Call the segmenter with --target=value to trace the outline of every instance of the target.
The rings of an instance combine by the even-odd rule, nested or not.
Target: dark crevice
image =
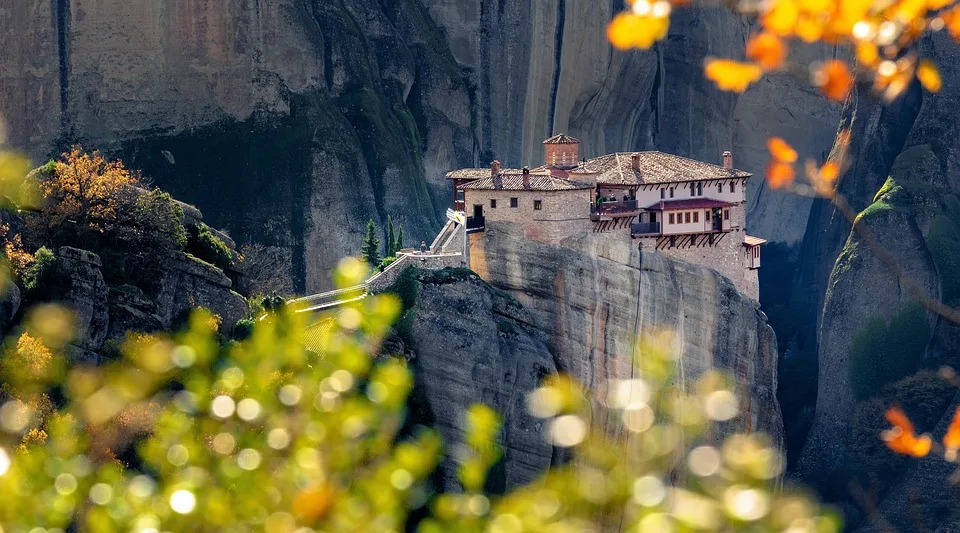
[[[558,0],[557,24],[555,38],[555,64],[554,73],[550,95],[548,117],[548,130],[544,132],[547,137],[554,135],[555,120],[557,95],[559,86],[562,64],[562,51],[565,20],[565,0]]]
[[[68,130],[69,120],[68,110],[69,106],[69,46],[68,42],[70,26],[70,0],[52,0],[55,19],[58,44],[60,99],[61,129],[64,133]]]

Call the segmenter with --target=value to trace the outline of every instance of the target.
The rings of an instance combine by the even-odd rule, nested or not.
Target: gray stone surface
[[[0,292],[0,335],[5,335],[9,330],[13,324],[13,320],[17,313],[22,302],[22,296],[19,287],[12,281],[8,281],[5,287]]]
[[[504,225],[486,229],[485,238],[474,240],[470,250],[472,268],[493,285],[509,292],[531,312],[532,322],[545,331],[560,370],[569,372],[603,398],[608,380],[631,377],[635,338],[639,334],[667,329],[676,332],[680,355],[676,373],[685,384],[713,367],[732,376],[744,415],[728,428],[769,433],[775,441],[782,444],[782,423],[775,393],[777,386],[777,341],[755,301],[737,291],[733,284],[715,271],[686,262],[671,260],[655,252],[640,252],[632,242],[610,234],[593,234],[564,241],[561,246],[550,246],[523,238],[514,226]]]
[[[443,172],[500,158],[508,166],[539,163],[542,139],[562,130],[582,139],[585,156],[630,149],[662,149],[716,163],[722,151],[733,148],[738,167],[760,174],[767,162],[766,137],[773,132],[787,136],[804,158],[824,155],[840,111],[809,88],[808,80],[788,74],[771,76],[740,96],[719,92],[701,74],[705,56],[736,56],[751,28],[741,17],[721,8],[678,10],[666,40],[648,51],[616,53],[605,40],[605,26],[622,4],[560,1],[401,0],[376,3],[231,0],[183,4],[146,0],[133,9],[123,0],[46,2],[25,0],[0,7],[0,19],[19,21],[0,39],[0,89],[0,113],[9,121],[11,141],[39,161],[54,155],[58,139],[66,138],[125,157],[164,187],[207,212],[210,224],[227,228],[239,243],[254,240],[287,248],[293,256],[293,275],[307,293],[330,289],[329,272],[343,255],[354,252],[369,217],[383,224],[390,213],[412,243],[430,239],[441,225],[450,194]],[[751,226],[760,237],[794,243],[801,235],[809,201],[767,190],[761,179],[751,182]],[[795,49],[792,57],[830,57],[832,49]],[[283,156],[263,144],[279,138]]]
[[[246,317],[248,311],[245,299],[231,289],[231,281],[220,269],[182,254],[169,262],[167,272],[162,281],[160,293],[156,297],[157,313],[164,327],[169,328],[174,321],[192,309],[203,307],[220,316],[222,320],[221,332],[230,333],[237,320]]]
[[[446,284],[420,283],[418,300],[413,310],[407,348],[416,354],[411,363],[416,379],[414,416],[438,429],[447,443],[446,451],[449,457],[463,441],[463,415],[471,405],[481,402],[498,411],[505,418],[500,440],[504,447],[504,463],[491,474],[491,482],[500,487],[514,487],[529,482],[549,467],[553,449],[544,438],[540,421],[527,413],[525,397],[536,388],[544,376],[556,373],[556,367],[542,332],[532,325],[530,315],[516,302],[475,278]],[[446,487],[457,487],[455,461],[448,457],[441,466],[441,477]]]
[[[122,341],[128,332],[134,331],[151,333],[162,330],[164,326],[161,317],[157,315],[157,307],[141,290],[132,286],[127,285],[110,289],[108,297],[109,301],[110,323],[108,339],[116,341]]]
[[[75,312],[75,336],[73,344],[84,350],[95,351],[101,347],[108,334],[109,318],[107,295],[107,286],[100,271],[101,263],[100,258],[94,253],[70,247],[60,247],[57,253],[57,266],[65,282],[65,294],[56,296],[58,300]]]

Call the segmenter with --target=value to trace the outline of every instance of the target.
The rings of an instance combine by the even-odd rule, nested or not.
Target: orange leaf
[[[767,180],[774,189],[784,188],[795,180],[795,171],[792,165],[779,161],[771,161],[767,169]]]
[[[779,137],[770,137],[767,142],[768,148],[771,154],[777,161],[787,163],[795,163],[798,158],[797,152],[785,141]]]
[[[889,423],[900,429],[903,433],[910,434],[914,434],[914,426],[903,410],[896,406],[888,408],[885,413],[885,417]]]
[[[957,408],[943,440],[943,444],[947,451],[947,459],[952,461],[956,460],[957,454],[957,450],[960,449],[960,408]]]
[[[295,515],[307,523],[313,523],[323,518],[333,505],[334,499],[334,490],[330,487],[326,485],[320,485],[306,488],[294,497],[293,504],[293,510]]]
[[[926,89],[930,92],[938,92],[942,86],[942,81],[937,67],[929,60],[923,59],[925,60],[921,60],[916,70],[916,76],[925,89]]]
[[[856,55],[859,62],[863,65],[868,67],[874,65],[879,58],[879,53],[876,45],[869,42],[862,42],[857,44],[856,51]]]
[[[666,36],[669,25],[669,20],[668,16],[638,15],[632,12],[624,12],[617,15],[608,26],[607,32],[609,40],[614,47],[621,50],[628,50],[634,48],[646,49],[651,47],[656,41]]]
[[[749,40],[746,46],[746,53],[747,57],[754,60],[765,70],[772,70],[780,67],[783,63],[787,53],[786,46],[780,38],[770,33],[766,32],[754,36]]]
[[[708,59],[705,68],[705,77],[714,81],[718,88],[725,91],[742,92],[752,83],[760,79],[762,72],[761,68],[755,64],[723,59]]]
[[[942,17],[945,23],[945,26],[951,35],[955,40],[960,41],[960,7],[956,7],[950,11],[943,14]]]
[[[832,60],[823,64],[815,73],[815,84],[819,86],[824,94],[829,98],[835,101],[842,102],[849,93],[852,88],[854,80],[846,63],[839,60]]]
[[[792,34],[799,15],[799,10],[793,0],[779,0],[763,15],[762,20],[764,27],[768,30],[780,36],[788,36]]]

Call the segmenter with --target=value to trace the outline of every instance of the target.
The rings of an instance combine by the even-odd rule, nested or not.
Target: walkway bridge
[[[422,269],[437,269],[464,266],[463,254],[460,250],[463,245],[463,231],[460,225],[452,221],[448,221],[433,242],[428,251],[422,252],[411,249],[400,250],[396,260],[383,270],[359,285],[298,298],[286,302],[297,307],[297,312],[317,312],[335,308],[345,304],[364,299],[369,294],[390,288],[407,266],[415,266]]]

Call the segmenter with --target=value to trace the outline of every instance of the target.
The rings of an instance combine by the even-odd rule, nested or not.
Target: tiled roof
[[[749,246],[754,246],[761,245],[767,242],[768,240],[748,235],[744,236],[744,245]]]
[[[444,176],[448,179],[456,179],[475,180],[492,176],[490,167],[483,168],[468,168],[460,169],[449,172]],[[550,170],[544,167],[530,169],[531,176],[537,174],[550,176]],[[515,173],[518,174],[522,173],[522,169],[502,169],[500,173],[511,174]]]
[[[593,188],[593,185],[553,177],[548,175],[530,173],[528,187],[524,187],[522,173],[504,173],[495,178],[489,176],[461,186],[462,189],[481,190],[516,190],[545,191],[580,190]]]
[[[751,177],[750,173],[736,169],[725,169],[721,166],[702,162],[680,156],[654,151],[645,152],[626,152],[611,154],[588,160],[584,166],[598,172],[597,183],[602,184],[637,185],[656,183],[684,182],[716,179],[739,178]],[[634,170],[632,158],[635,153],[639,158],[639,170]]]
[[[558,134],[543,141],[543,144],[578,144],[581,142],[579,140],[564,134]]]
[[[658,211],[673,210],[707,208],[717,208],[730,207],[737,204],[708,198],[695,198],[690,199],[667,201],[659,201],[645,209]]]

